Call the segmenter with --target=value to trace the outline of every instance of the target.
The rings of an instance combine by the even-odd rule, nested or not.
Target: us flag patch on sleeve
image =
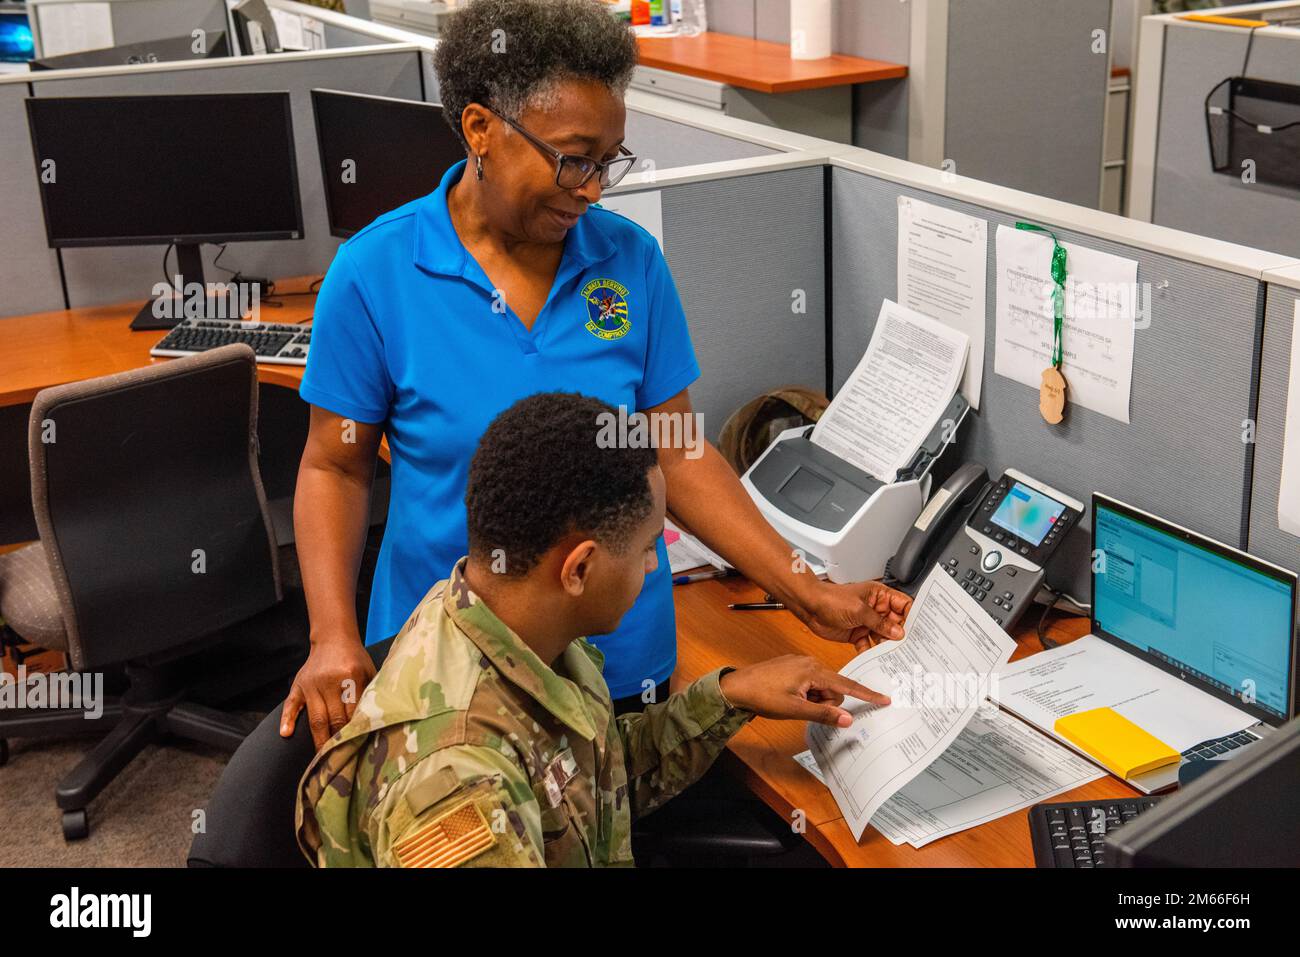
[[[497,840],[482,812],[474,801],[468,801],[417,828],[394,846],[393,853],[399,866],[403,868],[454,868],[472,859],[496,846]]]

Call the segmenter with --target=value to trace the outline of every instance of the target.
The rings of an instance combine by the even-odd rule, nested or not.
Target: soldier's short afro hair
[[[444,118],[467,149],[461,127],[462,112],[470,103],[479,103],[515,120],[526,107],[544,105],[556,82],[573,79],[601,82],[619,97],[625,92],[637,61],[636,39],[625,24],[615,19],[598,0],[473,0],[467,7],[454,13],[443,28],[434,57]]]
[[[588,536],[619,554],[624,554],[634,530],[649,514],[654,504],[648,473],[658,462],[654,447],[601,447],[609,442],[598,442],[603,424],[617,420],[618,412],[605,403],[578,393],[539,393],[514,403],[490,423],[471,462],[465,498],[470,556],[511,578],[527,574],[548,550],[572,532]]]

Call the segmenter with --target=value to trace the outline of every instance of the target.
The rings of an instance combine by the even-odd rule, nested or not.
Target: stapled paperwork
[[[949,748],[923,772],[884,803],[871,819],[871,825],[895,845],[907,843],[917,849],[941,838],[1030,807],[1103,776],[1103,771],[1013,716],[990,706],[981,708]],[[797,762],[825,782],[810,750],[795,756]]]
[[[916,597],[906,623],[907,636],[901,641],[886,641],[852,659],[840,672],[871,689],[889,694],[893,700],[889,706],[876,707],[849,697],[842,706],[855,718],[848,729],[809,724],[808,742],[847,823],[857,839],[879,808],[941,756],[973,718],[987,692],[990,673],[1009,659],[1016,644],[958,584],[937,568],[928,575]]]

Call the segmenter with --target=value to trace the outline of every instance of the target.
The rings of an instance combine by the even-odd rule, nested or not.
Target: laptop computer
[[[1130,784],[1147,794],[1178,784],[1180,770],[1190,763],[1231,759],[1295,714],[1297,574],[1106,496],[1094,493],[1092,515],[1094,557],[1092,579],[1092,635],[1210,695],[1234,706],[1256,721],[1242,730],[1183,750],[1181,761],[1129,779]]]

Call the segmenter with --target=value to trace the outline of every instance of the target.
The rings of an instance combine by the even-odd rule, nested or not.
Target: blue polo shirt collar
[[[417,266],[435,274],[486,280],[481,270],[461,242],[451,222],[447,199],[449,190],[460,178],[467,166],[467,161],[461,161],[447,170],[437,189],[419,202],[416,218],[414,260]],[[583,216],[567,234],[558,279],[562,280],[614,255],[618,248],[589,217]]]

